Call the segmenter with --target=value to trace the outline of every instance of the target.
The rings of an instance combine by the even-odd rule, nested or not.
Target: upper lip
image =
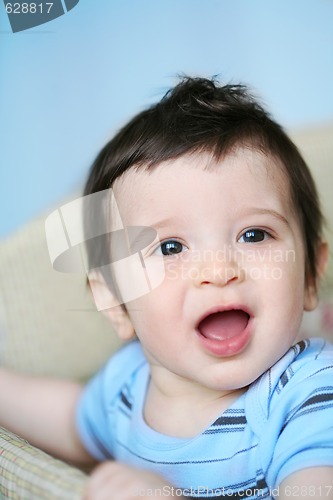
[[[248,314],[249,318],[250,319],[253,315],[250,309],[246,306],[242,304],[234,304],[230,305],[225,305],[227,306],[219,305],[211,308],[201,315],[197,321],[196,325],[196,329],[198,329],[202,321],[209,316],[216,313],[235,310],[241,310]]]

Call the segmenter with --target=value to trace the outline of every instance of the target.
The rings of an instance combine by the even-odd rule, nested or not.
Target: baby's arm
[[[291,475],[284,480],[278,488],[279,494],[276,498],[280,500],[286,500],[292,498],[299,497],[305,500],[312,500],[315,498],[322,498],[328,500],[333,500],[333,467],[314,467],[301,470]]]
[[[5,427],[26,439],[32,444],[55,456],[78,465],[86,465],[96,463],[83,447],[76,431],[75,419],[76,409],[82,390],[81,385],[67,381],[22,375],[0,368],[0,425]],[[142,500],[161,497],[159,493],[165,486],[169,490],[172,486],[155,474],[137,469],[115,462],[107,461],[96,468],[87,483],[87,489],[85,495],[85,500],[102,500],[106,499],[127,500],[133,498],[133,494],[138,493]],[[157,496],[150,494],[156,488]]]
[[[31,444],[61,459],[69,461],[75,464],[84,464],[93,463],[93,459],[87,454],[79,439],[75,427],[75,411],[78,399],[82,390],[79,384],[62,380],[29,376],[14,373],[6,369],[0,368],[0,425],[28,440]]]
[[[84,500],[130,500],[134,498],[139,498],[142,500],[158,499],[167,497],[176,498],[180,500],[185,500],[185,497],[180,495],[180,489],[175,488],[160,476],[149,471],[139,469],[117,462],[107,461],[96,467],[87,483]]]

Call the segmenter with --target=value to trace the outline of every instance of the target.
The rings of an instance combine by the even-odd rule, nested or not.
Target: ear
[[[88,273],[88,278],[90,286],[97,309],[104,314],[113,326],[120,339],[126,341],[132,339],[135,335],[134,327],[128,314],[125,307],[121,305],[119,301],[106,283],[103,277],[99,272],[92,271]]]
[[[318,303],[318,288],[319,284],[325,273],[327,266],[329,258],[329,247],[327,242],[321,242],[318,249],[317,254],[317,280],[311,279],[308,284],[306,284],[304,300],[304,310],[309,311],[314,310]]]

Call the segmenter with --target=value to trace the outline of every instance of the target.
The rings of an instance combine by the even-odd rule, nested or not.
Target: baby
[[[86,229],[101,221],[110,237],[96,240],[88,248],[90,263],[89,280],[97,306],[107,316],[122,340],[129,341],[83,390],[77,384],[23,377],[1,370],[0,392],[1,396],[0,422],[44,449],[69,461],[84,464],[94,459],[105,463],[94,470],[87,486],[87,499],[173,496],[200,498],[283,498],[333,498],[333,348],[322,339],[298,340],[302,314],[316,307],[318,285],[328,259],[328,248],[322,237],[322,216],[314,183],[308,169],[293,143],[243,86],[219,86],[217,81],[186,77],[157,104],[136,116],[107,144],[94,163],[85,190],[86,196],[111,188],[115,203],[105,204],[103,210],[86,214]],[[150,290],[128,297],[128,284],[135,286],[136,269],[128,268],[128,281],[111,266],[97,264],[114,261],[118,214],[125,231],[136,236],[126,238],[128,255],[138,252],[140,264],[152,284]]]

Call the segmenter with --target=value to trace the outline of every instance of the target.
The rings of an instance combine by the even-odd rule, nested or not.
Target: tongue
[[[249,318],[248,314],[242,310],[231,310],[222,312],[215,313],[208,316],[199,324],[199,330],[202,335],[208,339],[223,340],[237,336],[246,328]]]

